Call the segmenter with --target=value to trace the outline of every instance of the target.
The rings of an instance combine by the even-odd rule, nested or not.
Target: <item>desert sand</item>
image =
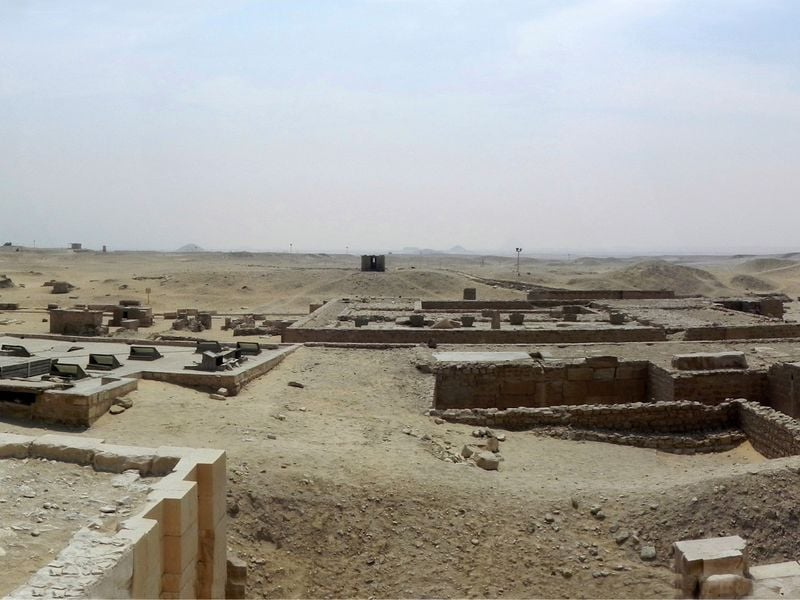
[[[433,378],[415,367],[432,360],[429,347],[382,350],[300,348],[267,375],[248,385],[238,396],[218,401],[201,392],[145,380],[131,396],[134,406],[120,415],[106,414],[88,430],[72,432],[122,444],[222,447],[228,451],[230,548],[249,563],[248,597],[673,597],[668,549],[675,540],[737,533],[749,539],[754,562],[787,560],[800,554],[795,535],[788,535],[800,515],[793,499],[800,493],[796,458],[767,462],[747,444],[722,454],[686,456],[600,443],[556,440],[530,432],[511,432],[503,444],[504,468],[493,473],[447,460],[471,439],[471,427],[434,421],[424,413],[431,405]],[[30,312],[4,312],[0,318],[19,321],[0,326],[2,332],[42,331],[47,303],[113,303],[122,298],[147,299],[157,312],[191,305],[230,314],[256,311],[289,318],[307,314],[309,303],[339,296],[402,296],[456,299],[465,287],[478,287],[478,298],[523,298],[523,292],[501,286],[497,281],[517,281],[515,257],[389,256],[387,273],[360,273],[356,256],[328,255],[107,253],[2,249],[0,268],[16,285],[0,290],[0,302],[17,302]],[[800,259],[789,257],[684,257],[677,261],[629,259],[522,260],[520,280],[529,284],[566,287],[667,288],[686,294],[743,295],[756,279],[791,297],[800,291]],[[68,281],[77,287],[69,296],[53,295],[41,284],[52,279]],[[3,421],[0,431],[28,433],[47,430],[31,423]],[[656,546],[657,559],[643,562],[638,550],[644,543]],[[603,521],[589,514],[592,506],[602,506]]]

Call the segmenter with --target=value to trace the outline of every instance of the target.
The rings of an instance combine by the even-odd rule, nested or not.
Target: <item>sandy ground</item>
[[[113,534],[119,522],[134,513],[145,497],[148,487],[135,473],[117,475],[96,472],[91,468],[45,460],[32,459],[26,460],[7,459],[0,461],[0,595],[7,594],[23,583],[40,568],[51,562],[79,528],[87,526]]]
[[[235,398],[216,402],[205,394],[146,380],[132,396],[135,406],[119,416],[105,415],[86,434],[117,442],[221,447],[229,451],[229,546],[251,563],[250,597],[672,597],[668,547],[679,538],[737,532],[751,537],[757,559],[778,559],[798,553],[796,536],[777,535],[787,515],[799,515],[791,500],[800,490],[795,472],[775,469],[747,445],[718,455],[683,456],[599,443],[562,441],[523,432],[510,433],[500,450],[505,458],[501,471],[493,473],[442,459],[470,440],[471,428],[452,424],[438,425],[424,414],[432,395],[432,376],[421,374],[414,365],[430,359],[428,348],[381,351],[302,348]],[[639,546],[654,543],[659,557],[652,563],[639,559]],[[602,505],[606,518],[600,522],[589,514],[591,506]],[[29,427],[3,424],[5,431],[31,431]],[[614,537],[624,530],[631,537],[619,546]],[[749,530],[735,520],[746,513]],[[304,388],[289,387],[289,380],[305,384]]]
[[[88,431],[76,433],[123,444],[165,444],[226,448],[229,462],[229,547],[250,563],[249,597],[673,597],[668,551],[674,540],[737,533],[749,539],[755,563],[800,557],[797,460],[765,461],[747,445],[718,455],[681,456],[599,443],[554,440],[529,432],[511,432],[501,448],[505,460],[497,473],[443,460],[470,440],[471,428],[450,424],[438,425],[424,414],[432,399],[433,377],[420,373],[414,365],[432,360],[428,347],[385,351],[302,348],[235,397],[219,402],[200,392],[142,380],[132,408],[119,415],[105,415]],[[512,258],[474,257],[390,257],[387,274],[359,273],[356,257],[313,255],[188,255],[8,252],[0,253],[0,271],[25,286],[0,290],[0,301],[41,308],[59,298],[40,285],[48,279],[65,279],[78,286],[69,302],[115,302],[122,297],[145,299],[144,286],[151,286],[151,302],[157,311],[193,306],[232,312],[256,311],[292,315],[306,314],[309,303],[332,297],[367,295],[459,299],[463,287],[478,287],[479,298],[521,298],[520,291],[492,287],[491,279],[515,279],[515,266]],[[584,280],[668,288],[670,283],[743,293],[730,282],[738,273],[768,278],[783,291],[797,293],[800,277],[792,263],[752,262],[752,256],[708,261],[700,257],[669,270],[651,262],[583,259],[564,263],[523,260],[522,278],[534,284],[561,285]],[[47,431],[27,423],[2,422],[0,432]],[[634,358],[637,351],[631,346],[596,347],[597,351]],[[641,561],[638,550],[648,543],[657,547],[656,561]],[[601,506],[606,519],[598,520],[589,513],[592,506]]]

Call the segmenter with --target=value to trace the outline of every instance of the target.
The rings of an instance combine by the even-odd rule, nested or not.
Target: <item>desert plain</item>
[[[432,353],[464,347],[413,345],[385,349],[308,346],[299,347],[269,373],[247,384],[238,395],[215,401],[205,392],[154,381],[140,381],[128,411],[103,416],[87,429],[58,428],[71,434],[101,437],[116,444],[212,447],[226,450],[228,458],[228,548],[248,564],[247,597],[621,597],[673,597],[670,547],[676,540],[739,534],[748,540],[751,560],[762,563],[797,559],[800,555],[799,458],[767,459],[746,442],[726,452],[689,455],[597,442],[556,439],[535,431],[504,432],[502,468],[489,472],[455,459],[475,428],[430,417],[434,378],[418,366],[432,364]],[[310,304],[341,297],[396,297],[441,300],[460,300],[463,289],[474,286],[480,299],[506,300],[525,299],[524,288],[603,289],[670,289],[681,295],[736,296],[769,292],[795,298],[800,291],[800,253],[775,256],[713,256],[521,258],[518,274],[516,257],[456,255],[388,255],[386,273],[360,272],[358,256],[338,254],[87,252],[1,248],[0,270],[14,285],[0,289],[0,303],[19,303],[20,310],[0,312],[0,335],[47,333],[47,303],[114,303],[123,298],[149,303],[157,317],[153,326],[131,334],[144,341],[165,334],[232,341],[232,333],[219,330],[219,318],[251,313],[292,321],[308,314]],[[567,358],[600,353],[635,358],[658,351],[667,356],[686,349],[679,341],[651,343],[469,347],[473,350],[543,351]],[[175,332],[160,314],[188,306],[217,311],[214,328],[200,333]],[[52,431],[40,423],[3,419],[0,432],[27,434]],[[755,341],[705,345],[704,350],[752,350]],[[65,280],[75,287],[68,295],[53,295],[43,282]],[[41,535],[25,550],[33,554],[50,552]],[[280,342],[278,335],[241,338],[264,343]],[[787,358],[800,358],[792,343],[780,347]],[[788,302],[786,321],[795,320],[797,302]],[[655,558],[642,559],[643,547],[655,547]]]

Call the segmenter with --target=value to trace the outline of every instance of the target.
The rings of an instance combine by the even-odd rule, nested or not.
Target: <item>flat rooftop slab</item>
[[[280,358],[294,348],[285,346],[272,349],[263,349],[259,355],[247,355],[247,359],[231,370],[212,371],[201,371],[185,368],[200,364],[200,354],[196,354],[194,345],[163,345],[144,342],[138,345],[155,347],[163,357],[153,361],[129,360],[130,344],[111,341],[76,341],[0,336],[0,343],[22,345],[33,355],[29,358],[17,357],[0,357],[0,364],[22,364],[30,360],[55,359],[64,364],[77,364],[86,370],[90,354],[104,354],[113,355],[122,363],[120,367],[107,371],[87,370],[87,374],[93,378],[100,378],[105,376],[117,378],[137,378],[146,377],[148,373],[157,374],[192,375],[196,377],[225,375],[234,377],[242,375],[265,364]]]
[[[505,362],[534,362],[528,353],[515,351],[487,352],[446,352],[434,353],[433,356],[438,362],[492,363]]]
[[[136,513],[142,507],[151,484],[157,482],[158,478],[141,479],[136,471],[120,474],[97,472],[90,466],[36,459],[9,459],[0,459],[0,598],[5,596],[24,583],[39,569],[51,563],[79,529],[87,527],[101,531],[114,532],[119,522]],[[58,566],[53,566],[54,572],[58,573]]]

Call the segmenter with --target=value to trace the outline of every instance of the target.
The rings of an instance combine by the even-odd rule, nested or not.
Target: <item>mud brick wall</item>
[[[767,375],[765,371],[749,370],[721,370],[704,372],[700,371],[673,373],[673,400],[687,400],[701,402],[707,404],[715,404],[730,398],[743,398],[754,401],[767,402],[768,386]]]
[[[557,299],[561,300],[592,299],[669,299],[675,297],[674,291],[660,290],[535,290],[528,293],[528,300]]]
[[[434,412],[446,420],[476,426],[492,426],[512,430],[525,430],[539,427],[560,426],[584,429],[610,430],[654,434],[694,432],[709,429],[723,429],[737,427],[739,420],[739,403],[735,400],[712,406],[691,402],[630,403],[609,406],[563,406],[543,408],[479,409],[452,409]]]
[[[457,329],[447,330],[421,329],[371,329],[367,327],[357,328],[307,328],[308,322],[298,321],[297,326],[290,327],[281,334],[283,343],[325,342],[342,343],[409,343],[418,344],[432,341],[441,344],[539,344],[562,343],[609,343],[666,341],[666,333],[663,328],[651,327],[628,327],[593,329],[562,328],[558,329],[504,330]]]
[[[488,300],[468,300],[446,301],[436,301],[424,300],[420,302],[420,308],[424,310],[433,310],[472,311],[486,309],[509,310],[531,310],[532,306],[530,302],[519,300],[496,301]]]
[[[783,413],[757,403],[738,400],[739,410],[739,426],[744,431],[754,448],[760,453],[768,458],[777,458],[800,454],[800,422]]]
[[[103,320],[103,311],[65,310],[51,310],[49,314],[50,322],[50,333],[69,335],[91,335],[94,331],[102,326]]]
[[[615,360],[588,360],[569,364],[559,363],[554,365],[509,363],[503,364],[461,364],[438,366],[435,372],[434,407],[438,409],[457,408],[487,408],[540,407],[586,404],[612,404],[644,401],[647,397],[648,364],[643,361],[619,363]]]
[[[689,341],[714,340],[755,339],[788,338],[800,338],[800,324],[763,324],[765,325],[718,327],[705,327],[689,328],[685,330],[684,340]]]
[[[675,399],[674,392],[675,387],[674,385],[673,374],[669,371],[651,363],[648,367],[649,383],[649,393],[650,397],[653,401],[662,402],[672,401]]]
[[[772,366],[767,373],[768,383],[768,398],[767,403],[770,407],[794,418],[800,417],[800,363],[781,363]]]

